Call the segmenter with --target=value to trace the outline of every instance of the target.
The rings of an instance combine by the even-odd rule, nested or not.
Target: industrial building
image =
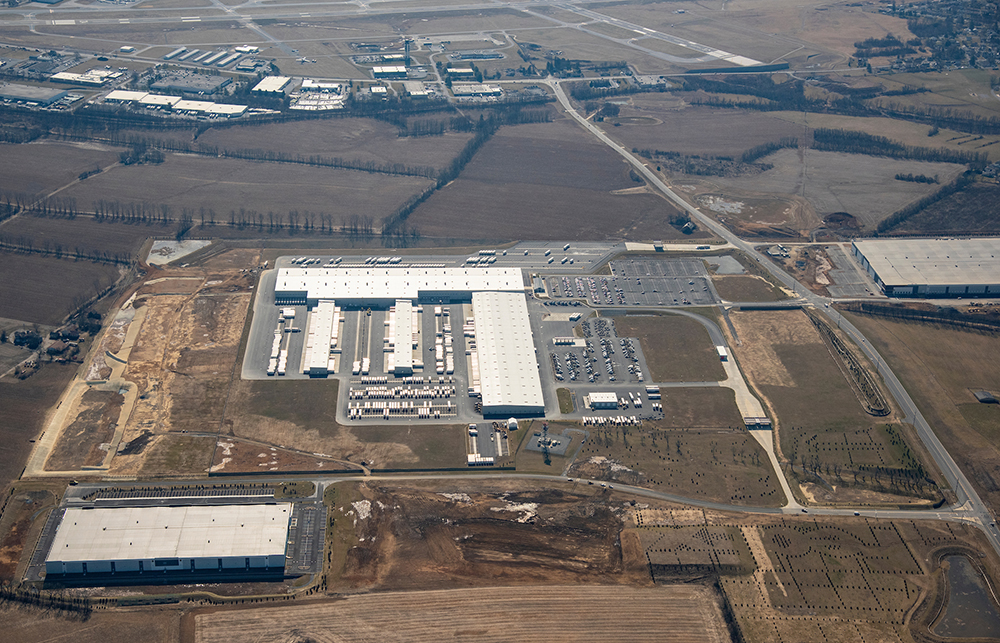
[[[199,73],[180,73],[167,76],[157,81],[149,87],[155,91],[166,92],[176,92],[184,94],[200,95],[213,94],[230,85],[233,79],[224,76]]]
[[[407,71],[405,65],[389,65],[385,66],[373,66],[373,76],[377,79],[405,79],[407,75]]]
[[[619,404],[617,394],[613,392],[591,392],[587,398],[587,400],[591,409],[617,409]]]
[[[499,96],[503,94],[502,88],[498,85],[493,85],[478,83],[455,83],[452,87],[452,91],[455,96]]]
[[[1000,297],[1000,238],[949,238],[945,239],[884,239],[857,240],[852,243],[852,254],[886,295],[892,297]]]
[[[477,292],[472,295],[473,312],[475,320],[483,416],[488,417],[532,416],[544,415],[544,403],[525,297],[522,293],[502,292]]]
[[[175,506],[66,509],[45,561],[46,578],[147,574],[167,575],[174,574],[252,573],[257,575],[268,573],[283,575],[292,505],[288,503],[213,506]]]
[[[277,76],[267,76],[254,86],[251,91],[256,93],[273,94],[283,94],[285,89],[291,81],[291,77]]]
[[[387,308],[402,299],[431,303],[470,301],[474,292],[484,291],[523,292],[524,288],[521,270],[517,268],[478,267],[439,268],[394,267],[289,267],[279,269],[275,286],[275,304],[305,304],[311,307],[316,306],[320,300],[335,300],[342,304]]]
[[[68,95],[68,91],[43,87],[10,83],[0,83],[0,100],[7,101],[27,103],[33,103],[38,105],[47,106],[64,98]]]
[[[120,78],[124,72],[104,69],[92,68],[83,73],[64,72],[56,73],[49,77],[51,81],[91,86],[99,86],[104,84],[113,79]]]

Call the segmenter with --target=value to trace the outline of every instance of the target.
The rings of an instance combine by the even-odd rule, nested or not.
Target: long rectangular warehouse
[[[70,508],[66,510],[46,559],[46,575],[68,575],[157,572],[184,572],[238,570],[284,570],[285,550],[292,507],[291,503],[246,505],[100,508]]]
[[[524,288],[521,269],[511,267],[467,267],[445,268],[383,267],[339,268],[334,266],[317,267],[288,267],[279,269],[275,286],[275,304],[303,302],[312,307],[321,299],[334,299],[343,304],[383,306],[387,308],[400,299],[417,300],[424,302],[470,301],[474,292],[485,291],[521,292]]]
[[[852,245],[852,253],[888,297],[961,297],[965,296],[988,297],[1000,296],[1000,238],[892,239],[855,240]]]
[[[544,403],[525,297],[522,293],[498,292],[476,292],[472,296],[480,370],[480,383],[482,398],[482,410],[484,417],[535,416],[544,415]]]
[[[406,376],[413,374],[413,339],[412,316],[413,308],[410,300],[397,300],[395,304],[393,349],[394,361],[393,373],[398,376]]]
[[[340,309],[336,307],[335,301],[323,300],[309,313],[305,352],[303,363],[303,372],[312,376],[325,376],[335,371],[332,352],[336,348],[340,317]]]

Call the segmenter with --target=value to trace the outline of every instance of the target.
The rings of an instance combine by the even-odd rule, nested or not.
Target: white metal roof
[[[148,105],[153,105],[168,106],[176,104],[182,100],[181,96],[176,96],[152,94],[147,94],[138,100],[141,104]]]
[[[112,90],[105,98],[106,100],[119,101],[138,101],[147,96],[148,92],[123,90]]]
[[[613,392],[591,392],[589,396],[591,403],[612,403],[617,404],[618,400],[617,394]]]
[[[412,370],[413,352],[412,305],[410,300],[396,300],[395,306],[393,347],[395,368],[403,371]]]
[[[522,407],[540,409],[544,407],[539,374],[524,293],[500,292],[476,292],[472,296],[480,370],[480,382],[484,412],[488,413],[491,408],[505,408]]]
[[[187,558],[284,555],[292,503],[210,506],[100,508],[95,509],[67,508],[46,561],[138,560],[157,558]]]
[[[522,270],[511,267],[468,267],[446,268],[382,267],[341,268],[334,266],[314,266],[310,267],[288,267],[279,269],[275,287],[276,296],[280,297],[283,292],[307,293],[308,299],[334,299],[340,301],[381,299],[416,299],[423,292],[523,291]]]
[[[214,102],[209,101],[185,100],[181,100],[173,104],[173,109],[180,111],[207,111],[214,106]]]
[[[227,115],[241,115],[249,108],[245,105],[224,104],[214,103],[205,110],[209,113]]]
[[[290,77],[278,76],[267,76],[261,80],[258,84],[253,87],[252,91],[259,92],[282,92],[292,79]]]
[[[854,243],[885,285],[983,285],[1000,283],[1000,238],[970,238],[966,239],[939,239],[858,240]]]

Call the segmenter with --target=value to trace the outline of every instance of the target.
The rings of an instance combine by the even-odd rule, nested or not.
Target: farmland
[[[969,187],[930,206],[913,216],[892,227],[889,232],[895,234],[935,235],[948,234],[970,234],[991,233],[997,230],[1000,225],[1000,186],[988,183],[973,183]]]
[[[590,141],[570,121],[561,120],[553,123],[521,126],[503,129],[485,145],[456,181],[438,191],[410,216],[409,222],[426,236],[450,238],[487,238],[586,239],[647,238],[655,234],[669,239],[683,236],[667,222],[678,211],[665,200],[649,192],[621,194],[614,192],[645,185],[630,178],[628,167],[605,147]],[[609,222],[607,212],[616,212],[615,221]]]
[[[979,404],[972,394],[973,389],[1000,390],[1000,368],[994,358],[1000,345],[1000,337],[994,334],[967,331],[921,323],[909,323],[852,314],[852,320],[865,334],[885,358],[911,393],[918,406],[949,451],[975,486],[985,502],[996,511],[1000,506],[1000,482],[995,475],[996,467],[1000,465],[1000,452],[996,446],[1000,431],[1000,409],[995,405]]]
[[[75,308],[117,280],[122,269],[114,265],[77,261],[68,258],[60,259],[48,256],[19,254],[3,251],[0,255],[2,270],[0,277],[0,317],[47,325],[57,325]]]
[[[650,369],[653,381],[660,382],[687,381],[694,382],[722,380],[726,377],[713,343],[704,327],[696,320],[678,315],[646,316],[633,315],[614,319],[618,336],[638,338]]]
[[[491,589],[416,591],[350,597],[335,602],[248,611],[201,612],[196,615],[197,643],[214,643],[252,636],[261,643],[287,641],[287,623],[295,623],[297,633],[317,642],[337,641],[347,643],[371,640],[372,614],[379,614],[377,627],[381,641],[439,641],[443,638],[459,641],[539,641],[595,639],[666,642],[694,640],[717,643],[729,640],[715,594],[705,587],[687,586],[636,588],[556,586],[520,588],[510,595]],[[538,606],[545,605],[545,618],[539,618]],[[329,624],[337,623],[335,636]]]
[[[0,175],[4,176],[3,193],[16,192],[37,197],[45,195],[76,180],[81,173],[99,167],[108,167],[117,161],[118,150],[102,146],[88,146],[59,142],[45,142],[28,144],[14,144],[0,143]]]

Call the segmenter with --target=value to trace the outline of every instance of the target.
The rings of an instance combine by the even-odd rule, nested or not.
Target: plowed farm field
[[[605,641],[614,640],[670,642],[721,642],[729,640],[716,597],[708,588],[693,586],[673,586],[644,588],[620,587],[523,587],[511,592],[491,588],[387,593],[353,596],[334,602],[250,610],[208,611],[196,614],[196,643],[225,643],[249,639],[260,643],[305,640],[321,643],[349,643],[365,641],[474,641],[481,643],[496,641],[544,642],[557,641]]]

